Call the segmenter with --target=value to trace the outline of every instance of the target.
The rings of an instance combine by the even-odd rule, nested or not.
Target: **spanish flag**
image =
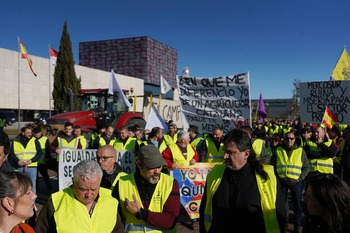
[[[345,47],[333,71],[331,78],[334,80],[350,80],[350,59],[347,51]]]
[[[327,107],[326,107],[322,122],[320,123],[323,124],[329,128],[331,129],[335,123],[339,122],[338,117]]]
[[[21,58],[26,59],[27,59],[29,66],[31,70],[35,77],[37,76],[32,67],[32,60],[29,55],[21,40],[19,40],[20,48]]]

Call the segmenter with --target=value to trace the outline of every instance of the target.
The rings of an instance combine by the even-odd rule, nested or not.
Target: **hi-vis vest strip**
[[[77,138],[79,138],[82,148],[82,149],[86,149],[87,147],[87,142],[86,138],[82,135],[81,135]]]
[[[125,223],[124,228],[127,233],[143,233],[145,232],[150,233],[154,233],[169,232],[176,233],[176,226],[172,229],[168,230],[162,230],[154,226],[149,225],[144,221],[142,219],[138,219],[123,208],[126,199],[133,200],[132,194],[135,194],[137,199],[143,209],[143,205],[138,191],[136,185],[134,178],[134,174],[130,174],[125,176],[120,177],[119,182],[119,190],[120,202],[122,213],[125,218]],[[151,199],[149,207],[150,211],[159,213],[163,211],[164,205],[168,198],[172,190],[173,186],[174,178],[171,177],[165,174],[161,173],[160,178],[157,184],[154,192]]]
[[[191,142],[191,144],[195,149],[197,145],[203,140],[205,140],[201,137],[199,137],[195,139]]]
[[[36,138],[34,137],[32,137],[27,144],[26,148],[17,140],[15,139],[13,143],[14,151],[14,153],[19,160],[23,161],[27,161],[32,159],[36,154],[37,153],[35,143]],[[34,162],[27,166],[30,167],[37,167],[37,162]]]
[[[170,135],[166,134],[163,135],[164,139],[165,143],[166,141],[167,146],[171,145],[176,143],[178,139],[178,133],[176,133],[175,132],[174,137],[173,139]]]
[[[83,232],[86,233],[101,233],[112,232],[116,224],[117,220],[118,202],[115,198],[111,197],[111,191],[104,188],[100,188],[99,197],[91,217],[90,216],[84,204],[75,199],[72,188],[68,188],[52,194],[52,200],[55,212],[54,213],[54,217],[56,224],[57,233]]]
[[[191,145],[189,143],[187,146],[187,158],[184,157],[181,150],[177,144],[173,144],[169,146],[170,150],[171,150],[173,159],[173,163],[180,164],[184,164],[188,165],[191,159],[194,157],[195,153]]]
[[[276,178],[274,174],[274,170],[273,166],[267,165],[263,165],[264,169],[267,173],[269,178],[265,182],[257,173],[256,176],[257,184],[260,195],[260,199],[263,216],[264,219],[266,232],[271,233],[280,233],[279,226],[277,221],[277,217],[275,205],[277,196],[277,182]],[[205,214],[204,219],[205,228],[207,232],[209,231],[212,223],[212,199],[222,179],[222,177],[226,168],[226,164],[222,164],[220,165],[216,165],[207,177],[206,190],[207,197],[204,214]]]
[[[207,137],[205,140],[207,148],[207,152],[208,158],[206,162],[221,162],[224,160],[224,156],[223,143],[220,143],[220,145],[219,152],[217,149],[215,144],[211,138]]]
[[[252,147],[256,155],[257,160],[259,160],[262,152],[262,149],[264,145],[264,141],[261,139],[255,139],[253,143],[252,142]]]
[[[42,155],[39,161],[38,160],[38,164],[45,164],[45,158],[46,154],[45,156],[46,151],[45,149],[46,145],[46,141],[49,139],[45,136],[42,136],[42,137],[38,139],[38,140],[40,144],[40,146],[42,150]]]
[[[162,142],[159,146],[158,148],[161,154],[166,148],[167,150],[167,146],[164,140],[162,140]],[[148,141],[144,141],[143,143],[144,145],[148,145],[149,144]]]
[[[77,149],[79,141],[79,138],[75,138],[71,141],[69,143],[66,139],[59,137],[58,138],[58,148],[62,149],[65,148],[73,148]]]
[[[293,179],[298,180],[301,174],[302,170],[302,151],[303,149],[299,147],[299,148],[293,150],[291,155],[289,158],[286,152],[282,147],[278,147],[276,150],[277,160],[276,165],[276,169],[279,177],[282,178],[289,178]]]
[[[138,141],[134,138],[129,137],[125,144],[122,144],[124,143],[118,140],[116,140],[114,144],[114,148],[117,150],[126,150],[133,151],[135,150],[135,146],[137,142]]]
[[[107,144],[104,138],[102,137],[100,137],[99,140],[99,147],[101,147]],[[115,138],[111,140],[110,140],[108,144],[109,145],[113,146],[116,140]]]
[[[332,158],[322,157],[324,158],[313,159],[309,160],[310,164],[310,172],[315,172],[317,171],[321,173],[333,174],[333,160]],[[311,151],[321,152],[321,149],[319,149],[316,143],[310,140],[306,140],[306,144],[310,147]],[[324,144],[329,147],[330,147],[333,141],[329,140]]]

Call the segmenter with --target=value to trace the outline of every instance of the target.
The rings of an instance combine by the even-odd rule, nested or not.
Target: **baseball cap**
[[[141,148],[138,153],[138,159],[144,163],[148,168],[156,168],[161,166],[166,165],[166,163],[163,158],[159,150],[156,146],[152,145],[146,145]]]

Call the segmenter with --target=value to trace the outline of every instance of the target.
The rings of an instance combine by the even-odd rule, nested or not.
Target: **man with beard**
[[[146,145],[140,149],[136,162],[138,168],[135,173],[120,177],[118,182],[112,193],[112,194],[119,202],[125,230],[127,232],[144,232],[152,230],[155,232],[176,232],[176,219],[179,214],[180,206],[179,186],[176,180],[168,175],[161,173],[162,167],[166,165],[158,148],[153,145]]]

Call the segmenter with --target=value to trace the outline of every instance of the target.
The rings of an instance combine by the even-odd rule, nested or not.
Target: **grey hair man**
[[[119,202],[111,196],[111,191],[100,187],[101,179],[103,174],[98,162],[91,160],[85,160],[78,163],[73,169],[73,184],[69,187],[53,194],[41,211],[36,222],[35,232],[43,233],[70,232],[74,229],[79,229],[78,232],[124,232],[124,228],[118,213],[118,206]]]

